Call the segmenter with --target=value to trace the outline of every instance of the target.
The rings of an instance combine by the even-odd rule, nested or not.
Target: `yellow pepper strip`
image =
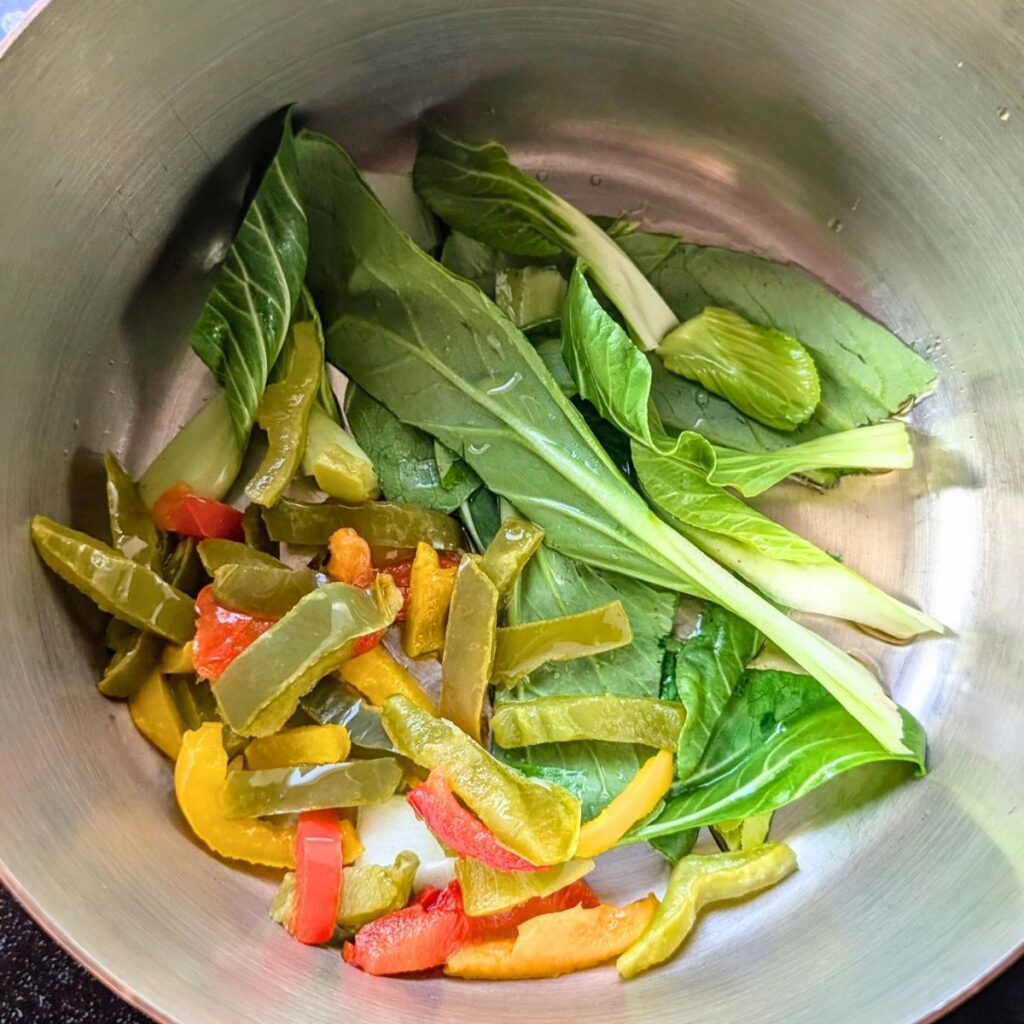
[[[347,759],[351,749],[350,736],[343,725],[326,724],[294,727],[267,737],[257,738],[250,741],[245,750],[246,767],[251,770],[337,763]]]
[[[611,848],[637,822],[651,813],[668,790],[674,779],[672,752],[661,750],[644,763],[630,782],[596,817],[582,826],[575,857],[591,858]]]
[[[195,671],[193,663],[193,641],[181,645],[168,644],[162,651],[160,662],[160,670],[166,674],[191,674]]]
[[[415,679],[404,667],[392,657],[382,645],[378,644],[365,653],[344,663],[339,670],[341,678],[359,691],[374,705],[381,706],[388,697],[397,694],[402,695],[423,710],[433,715],[437,714],[434,704]]]
[[[207,723],[184,735],[175,767],[174,778],[176,798],[182,813],[197,837],[214,852],[223,857],[278,868],[294,868],[295,829],[256,819],[228,820],[222,805],[228,762],[222,739],[223,727],[220,723]]]
[[[622,907],[604,904],[588,909],[578,906],[569,910],[537,916],[520,924],[516,939],[497,940],[465,946],[453,954],[445,964],[445,974],[465,978],[503,980],[552,977],[597,966],[618,956],[631,946],[649,924],[659,903],[652,894],[643,899]]]
[[[364,853],[364,848],[359,838],[355,827],[352,822],[347,819],[341,819],[340,828],[342,839],[343,865],[353,864]]]
[[[185,727],[170,686],[157,666],[150,673],[139,687],[128,699],[129,712],[136,727],[143,736],[173,761],[177,758],[180,750]]]
[[[403,630],[403,649],[408,657],[419,657],[440,652],[443,648],[447,618],[457,571],[457,567],[441,568],[437,552],[428,544],[422,542],[417,545],[416,553],[411,571],[407,615]]]
[[[628,979],[671,958],[692,929],[699,911],[709,903],[743,897],[774,885],[797,868],[795,853],[785,843],[771,842],[752,850],[683,857],[673,868],[664,898],[656,913],[638,938],[617,960],[617,968],[623,979]]]

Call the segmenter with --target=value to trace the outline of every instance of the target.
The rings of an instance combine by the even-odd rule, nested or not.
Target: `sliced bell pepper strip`
[[[581,907],[535,917],[521,924],[516,938],[464,946],[450,956],[445,965],[445,974],[456,977],[499,980],[552,977],[597,966],[614,958],[630,947],[648,925],[656,910],[657,901],[652,894],[623,907],[604,904],[589,909]]]
[[[648,698],[601,695],[570,695],[504,703],[492,714],[491,727],[495,743],[504,748],[531,746],[544,743],[592,740],[638,744],[674,752],[685,717],[685,708],[680,704]]]
[[[245,544],[249,549],[266,554],[272,557],[278,553],[278,544],[270,538],[263,519],[261,507],[255,503],[250,503],[243,513],[243,531]]]
[[[197,538],[220,538],[240,540],[245,536],[242,527],[242,512],[214,499],[200,496],[192,492],[188,484],[180,483],[169,488],[155,502],[152,509],[153,522],[163,530]]]
[[[294,828],[254,819],[230,820],[224,812],[224,793],[228,762],[222,738],[223,726],[213,723],[208,723],[184,735],[175,767],[174,780],[178,805],[196,836],[214,852],[224,857],[280,868],[294,868]]]
[[[279,619],[289,612],[304,596],[317,588],[317,575],[310,569],[291,570],[283,565],[279,568],[256,564],[223,565],[215,571],[213,579],[213,594],[218,603],[228,608],[264,618]]]
[[[474,859],[499,871],[537,871],[541,869],[503,847],[485,825],[462,805],[453,794],[445,773],[438,768],[431,772],[426,781],[414,787],[407,795],[408,802],[439,841],[460,856]]]
[[[126,644],[114,652],[98,684],[99,691],[109,697],[128,697],[138,689],[149,677],[160,660],[161,640],[153,634],[140,631],[134,631]]]
[[[368,699],[337,677],[329,677],[320,681],[312,691],[301,699],[300,706],[315,721],[321,724],[338,724],[346,727],[353,745],[365,751],[395,753],[395,747],[383,727],[380,709],[370,706]]]
[[[523,922],[537,916],[567,910],[578,905],[587,908],[599,906],[600,902],[586,882],[578,880],[548,895],[533,897],[525,902],[500,913],[470,918],[469,941],[480,942],[506,938],[515,938],[519,925]]]
[[[576,857],[593,857],[613,847],[632,826],[653,811],[674,781],[673,754],[667,750],[661,750],[646,761],[627,785],[597,816],[582,826]]]
[[[246,767],[251,770],[337,763],[345,761],[351,750],[351,741],[347,731],[343,725],[310,725],[286,729],[272,736],[251,740],[245,748]]]
[[[394,758],[381,757],[370,760],[229,772],[224,786],[223,813],[228,819],[236,819],[379,803],[393,795],[402,779],[402,769]]]
[[[437,552],[429,544],[421,542],[418,546],[411,572],[408,598],[402,636],[403,649],[408,657],[413,658],[438,653],[443,649],[450,604],[457,570],[453,568],[441,568]]]
[[[429,715],[404,698],[395,695],[386,701],[381,720],[397,751],[427,770],[443,769],[455,792],[491,831],[499,842],[535,865],[557,864],[571,857],[577,845],[580,825],[580,801],[566,790],[540,780],[530,779],[500,762],[450,722]]]
[[[308,420],[315,401],[323,370],[323,355],[315,323],[299,322],[293,325],[278,362],[286,368],[283,378],[267,386],[259,403],[257,422],[267,435],[267,450],[256,473],[246,486],[246,493],[253,502],[265,506],[272,506],[278,501],[299,468],[306,445]]]
[[[193,640],[183,645],[165,645],[160,653],[159,662],[161,671],[169,675],[191,674],[195,672],[193,660]]]
[[[743,819],[724,820],[708,827],[709,831],[721,851],[725,852],[746,850],[763,845],[767,841],[772,820],[773,811]]]
[[[231,663],[262,635],[274,625],[275,619],[259,617],[227,608],[217,602],[211,585],[200,591],[195,603],[198,614],[192,652],[194,671],[202,677],[217,680]]]
[[[299,815],[295,840],[295,889],[292,915],[288,923],[288,929],[297,940],[305,944],[319,944],[327,941],[333,936],[343,885],[343,870],[342,836],[336,811],[329,810],[306,811]]]
[[[482,742],[482,717],[495,657],[495,642],[498,612],[499,592],[481,565],[479,556],[465,555],[458,569],[452,594],[445,637],[442,664],[439,712],[443,717],[453,722],[477,742]]]
[[[332,533],[328,543],[329,558],[324,569],[332,579],[363,588],[370,586],[374,577],[370,548],[366,541],[354,530],[347,526]]]
[[[461,888],[466,913],[471,917],[481,917],[503,913],[534,898],[548,896],[572,884],[594,869],[594,861],[587,859],[574,859],[550,867],[528,871],[500,871],[472,859],[461,858],[456,861],[456,876]]]
[[[495,685],[510,686],[547,662],[569,660],[596,655],[625,646],[632,642],[632,630],[621,602],[615,601],[581,613],[502,628],[497,631],[497,647],[492,680]]]
[[[371,547],[371,552],[377,572],[389,574],[404,599],[405,604],[396,618],[396,622],[404,622],[408,612],[408,601],[415,550],[412,548],[412,555],[381,562],[379,549],[375,555]],[[438,551],[439,565],[441,569],[457,568],[461,560],[461,555],[457,552],[443,551]],[[399,549],[403,552],[407,549]]]
[[[306,596],[285,616],[259,637],[222,672],[214,689],[225,722],[242,735],[267,736],[279,730],[296,710],[300,698],[323,677],[350,657],[354,645],[359,638],[386,629],[391,621],[371,594],[342,583],[332,583],[319,588]]]
[[[129,713],[135,726],[142,735],[168,757],[174,760],[178,757],[185,728],[171,688],[159,669],[154,667],[140,685],[128,698]]]
[[[437,714],[433,703],[413,676],[381,646],[376,646],[369,651],[344,663],[339,670],[340,677],[361,693],[372,703],[379,706],[390,696],[400,694],[430,714]]]
[[[155,571],[160,571],[160,539],[155,525],[137,487],[114,455],[108,452],[104,458],[107,500],[112,542],[112,546],[124,556]]]
[[[56,574],[86,595],[101,609],[142,630],[155,633],[176,643],[184,643],[191,639],[194,632],[195,613],[192,599],[167,582],[152,570],[127,558],[112,548],[82,533],[38,515],[32,518],[31,534],[39,555]]]
[[[462,535],[460,525],[447,515],[414,505],[386,502],[370,502],[360,505],[347,505],[335,502],[307,503],[284,498],[272,508],[264,510],[263,515],[270,537],[274,540],[300,545],[325,545],[335,531],[344,527],[351,527],[374,548],[415,548],[422,540],[439,549],[454,550],[461,546]]]
[[[332,497],[352,504],[371,501],[380,495],[380,486],[372,463],[353,437],[320,408],[314,405],[309,418],[307,443],[302,462],[303,472],[313,477],[321,490]]]
[[[203,571],[196,540],[190,537],[181,537],[166,556],[161,573],[164,579],[179,590],[189,595],[196,595],[204,581]]]
[[[442,965],[465,940],[469,933],[469,924],[462,907],[461,895],[457,882],[452,882],[443,891],[431,893],[430,902],[422,901],[366,924],[342,950],[346,962],[374,975],[390,975],[421,971]]]
[[[516,518],[510,518],[505,520],[483,553],[481,566],[496,588],[502,601],[507,598],[515,581],[543,540],[543,530],[530,522]]]
[[[217,538],[211,538],[200,541],[197,546],[198,553],[207,574],[212,577],[218,569],[230,565],[260,565],[268,568],[287,569],[286,565],[278,559],[245,543]]]
[[[619,956],[617,966],[620,976],[628,979],[669,959],[677,950],[693,926],[699,911],[709,903],[742,897],[773,885],[794,871],[797,865],[794,853],[786,844],[772,842],[757,848],[740,852],[688,856],[679,861],[672,871],[664,899],[650,922],[632,945]]]

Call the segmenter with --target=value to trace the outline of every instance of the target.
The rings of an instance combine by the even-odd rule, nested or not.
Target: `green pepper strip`
[[[309,569],[291,570],[285,567],[277,568],[261,564],[223,565],[215,571],[213,579],[213,594],[218,603],[236,610],[268,618],[281,618],[291,610],[302,598],[317,588],[316,574]]]
[[[301,545],[324,545],[336,530],[346,527],[354,529],[371,547],[390,548],[415,548],[421,540],[439,549],[457,550],[462,542],[461,528],[455,520],[441,513],[413,505],[384,502],[371,502],[361,505],[350,506],[334,502],[309,503],[283,499],[272,508],[264,510],[263,517],[272,540]]]
[[[505,520],[483,554],[482,567],[496,587],[502,602],[507,598],[516,579],[543,540],[543,530],[531,523],[517,518],[510,518]]]
[[[84,593],[101,609],[140,629],[155,633],[176,643],[186,643],[194,634],[194,603],[190,597],[169,584],[150,569],[132,561],[101,542],[42,516],[34,516],[31,525],[32,538],[43,561],[60,577]]]
[[[600,654],[632,643],[632,632],[628,618],[620,602],[615,601],[585,612],[508,627],[500,628],[497,634],[497,650],[491,681],[496,685],[511,686],[546,662],[563,661]]]
[[[108,452],[104,459],[107,480],[106,489],[111,535],[114,548],[124,556],[155,571],[159,569],[160,557],[160,543],[159,534],[147,508],[140,495],[137,487],[115,456]]]
[[[539,780],[530,779],[498,761],[451,722],[432,716],[401,696],[394,696],[386,700],[383,711],[383,723],[398,752],[428,770],[444,769],[455,792],[505,846],[534,864],[549,865],[564,862],[572,856],[578,842],[581,812],[580,801],[566,790]]]
[[[499,871],[473,859],[459,858],[456,862],[455,871],[463,896],[465,912],[470,916],[476,917],[499,913],[520,905],[533,898],[547,896],[571,884],[593,870],[595,864],[592,859],[573,859],[539,871]]]
[[[286,565],[278,559],[245,543],[230,540],[213,538],[200,541],[198,545],[198,553],[207,574],[212,578],[217,570],[227,565],[257,565],[280,570],[288,569]]]
[[[181,539],[164,560],[162,575],[172,586],[187,594],[195,596],[204,581],[203,568],[198,553],[197,541],[193,538],[187,537]]]
[[[419,858],[413,853],[404,850],[398,854],[392,866],[372,864],[358,865],[345,869],[341,900],[338,911],[337,924],[342,933],[349,936],[371,921],[405,907],[411,895],[416,873],[419,867]],[[287,872],[271,904],[270,915],[272,919],[286,927],[293,915],[294,903],[295,877],[294,872]]]
[[[371,594],[343,583],[331,583],[303,597],[294,608],[238,656],[218,679],[214,691],[224,719],[236,732],[248,736],[267,736],[279,730],[297,708],[299,700],[323,677],[351,656],[353,646],[359,638],[386,629],[392,622]]]
[[[678,949],[693,926],[698,912],[709,903],[742,897],[773,885],[794,871],[797,865],[793,851],[785,844],[773,842],[748,851],[684,857],[672,870],[665,896],[647,927],[636,942],[617,959],[617,967],[622,978],[630,978],[669,959]]]
[[[402,769],[394,757],[330,764],[229,772],[224,791],[225,817],[236,819],[331,808],[350,807],[382,802],[394,794],[402,778]]]
[[[209,722],[221,723],[222,721],[209,681],[199,680],[194,676],[173,676],[165,679],[174,704],[177,709],[185,731],[192,731]],[[222,731],[223,745],[230,759],[243,751],[249,740],[240,736],[225,725]]]
[[[269,536],[262,515],[262,511],[259,505],[251,502],[246,508],[243,514],[243,532],[246,546],[250,549],[273,556],[278,551],[278,546]]]
[[[568,695],[504,703],[492,714],[491,725],[494,741],[503,748],[515,748],[554,742],[593,740],[638,744],[659,749],[674,751],[685,719],[685,707],[651,698],[638,698],[607,695]]]
[[[162,646],[160,639],[152,634],[136,630],[126,645],[115,650],[98,684],[99,689],[105,696],[123,698],[131,696],[154,670],[159,660]]]
[[[303,710],[317,723],[343,725],[348,732],[353,746],[365,751],[395,753],[395,747],[383,726],[381,712],[367,701],[365,697],[348,684],[333,675],[320,681],[313,690],[301,699],[300,703]]]
[[[465,555],[462,559],[456,577],[450,607],[442,662],[439,713],[478,742],[482,742],[481,719],[494,659],[498,609],[498,591],[485,571],[479,556]]]
[[[722,821],[710,826],[709,830],[720,850],[724,852],[748,850],[763,845],[767,840],[774,812],[767,812],[744,819],[735,819]]]
[[[299,467],[305,448],[309,416],[317,395],[323,369],[323,357],[315,326],[311,321],[294,324],[290,333],[290,343],[282,354],[289,365],[285,377],[267,387],[260,402],[257,421],[267,434],[267,451],[255,475],[246,486],[246,493],[252,501],[264,506],[272,506],[278,501]]]

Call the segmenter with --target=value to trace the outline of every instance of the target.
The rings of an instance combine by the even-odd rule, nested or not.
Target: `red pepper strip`
[[[378,567],[374,570],[379,574],[385,573],[390,575],[403,597],[403,605],[396,617],[396,621],[400,622],[406,619],[413,558],[407,558]],[[448,568],[457,567],[461,560],[460,552],[439,551],[438,556],[440,568]]]
[[[469,942],[478,942],[516,937],[518,926],[525,921],[543,914],[561,912],[577,906],[590,909],[600,905],[599,899],[584,881],[579,880],[547,896],[531,898],[524,903],[501,913],[475,918],[469,918],[470,928]]]
[[[192,653],[194,669],[199,676],[213,680],[217,679],[233,660],[275,623],[274,619],[260,617],[230,609],[218,603],[214,598],[212,585],[208,585],[201,590],[196,599],[196,607],[198,615]]]
[[[301,813],[297,824],[295,846],[295,902],[289,930],[298,941],[307,944],[319,944],[328,941],[334,933],[343,879],[342,870],[343,857],[342,836],[337,812],[332,810],[321,810]]]
[[[364,926],[343,949],[344,960],[372,975],[401,974],[425,970],[442,965],[468,938],[468,918],[463,909],[461,893],[457,882],[453,881],[443,890],[431,893],[427,905],[419,902],[375,920]]]
[[[381,640],[385,631],[379,631],[358,638],[353,646],[352,657],[354,658],[366,653],[377,645]]]
[[[510,851],[498,843],[492,832],[456,798],[444,773],[435,768],[425,782],[413,788],[407,795],[407,800],[419,817],[442,843],[461,856],[475,859],[488,866],[503,871],[533,871],[542,869]]]
[[[243,518],[242,512],[221,502],[194,494],[184,482],[169,487],[153,505],[152,516],[154,522],[160,529],[198,538],[217,538],[242,541],[244,537],[242,524]]]

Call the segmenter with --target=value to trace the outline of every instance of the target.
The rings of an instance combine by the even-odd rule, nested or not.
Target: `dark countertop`
[[[34,924],[6,891],[0,888],[0,1023],[10,1024],[147,1024],[147,1018],[129,1007],[73,961]],[[946,1024],[1024,1024],[1024,964],[1023,960],[945,1019]]]

